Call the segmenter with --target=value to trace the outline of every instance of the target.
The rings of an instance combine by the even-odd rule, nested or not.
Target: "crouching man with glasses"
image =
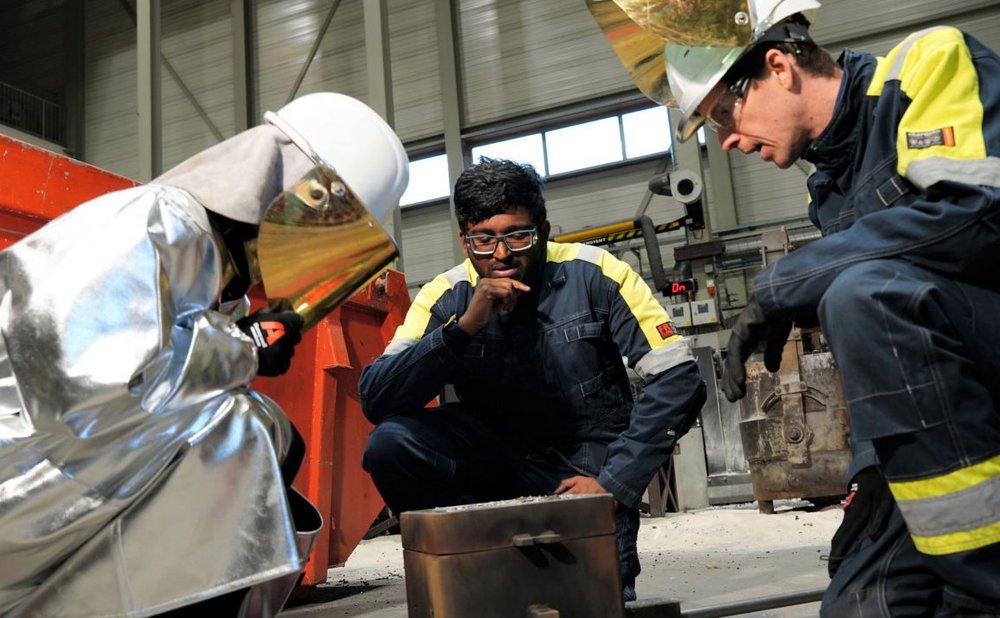
[[[454,190],[455,211],[467,260],[424,285],[384,353],[362,372],[359,389],[364,413],[376,426],[366,445],[363,462],[389,507],[395,512],[538,495],[610,493],[614,495],[621,576],[626,600],[635,599],[635,577],[640,571],[636,547],[639,518],[637,507],[643,491],[695,419],[705,399],[705,385],[685,339],[673,331],[667,315],[643,280],[626,264],[596,246],[548,242],[549,230],[540,177],[531,166],[500,160],[484,160],[461,173]],[[645,382],[642,396],[634,402],[623,357]],[[453,386],[459,402],[424,408],[448,383]]]

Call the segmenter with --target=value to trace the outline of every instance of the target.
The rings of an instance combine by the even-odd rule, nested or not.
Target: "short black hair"
[[[735,63],[727,72],[722,81],[729,86],[743,79],[758,80],[766,76],[765,55],[770,49],[777,49],[786,54],[795,55],[798,66],[808,74],[824,77],[833,77],[838,67],[830,54],[814,43],[808,33],[809,22],[800,14],[795,14],[773,28],[778,29],[782,28],[799,34],[792,40],[784,40],[766,41],[755,46]]]
[[[536,226],[544,223],[547,215],[542,190],[543,180],[530,164],[517,163],[509,160],[482,157],[479,163],[469,167],[462,172],[455,184],[453,196],[459,228],[464,233],[470,226],[500,214],[510,213],[520,209],[527,210]]]

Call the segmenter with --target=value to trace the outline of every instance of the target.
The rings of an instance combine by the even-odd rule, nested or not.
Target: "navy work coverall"
[[[858,551],[888,561],[873,570],[848,557],[832,584],[823,613],[830,616],[928,615],[929,575],[937,578],[947,607],[992,613],[1000,611],[1000,333],[1000,105],[1000,56],[954,28],[936,28],[913,34],[883,58],[846,51],[839,61],[845,73],[832,121],[804,156],[818,168],[808,181],[811,218],[825,236],[769,266],[756,279],[756,298],[768,316],[818,317],[842,374],[855,442],[871,443],[910,538],[880,549],[878,534],[859,543]],[[870,589],[849,580],[852,572],[859,581],[870,575],[882,578]],[[883,527],[903,529],[898,518]]]
[[[561,479],[579,475],[592,476],[619,501],[617,528],[622,579],[628,596],[639,568],[636,546],[639,498],[655,473],[665,463],[678,439],[689,429],[704,403],[706,388],[686,340],[672,330],[668,317],[645,283],[628,265],[601,249],[588,245],[548,243],[546,263],[530,294],[522,297],[513,311],[501,315],[472,338],[456,325],[473,297],[478,275],[468,260],[424,285],[384,354],[362,371],[359,388],[364,413],[376,426],[368,440],[363,462],[392,511],[400,511],[552,493]],[[427,409],[423,408],[450,383],[461,401]],[[634,402],[623,358],[645,381],[641,398]]]

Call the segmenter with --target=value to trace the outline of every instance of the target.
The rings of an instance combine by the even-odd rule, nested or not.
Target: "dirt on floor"
[[[682,610],[711,607],[764,597],[773,597],[799,591],[821,591],[828,582],[826,559],[831,538],[843,515],[836,506],[819,509],[804,501],[776,501],[774,515],[761,514],[755,503],[729,505],[668,514],[661,518],[642,518],[638,544],[642,568],[636,586],[640,602],[671,599],[680,602]],[[407,617],[402,548],[399,535],[385,535],[361,542],[343,566],[330,569],[327,583],[316,588],[283,612],[281,616],[380,616],[386,618]],[[818,602],[739,615],[772,618],[803,618],[817,615]]]

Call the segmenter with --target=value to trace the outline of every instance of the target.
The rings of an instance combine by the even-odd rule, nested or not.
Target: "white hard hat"
[[[668,0],[587,0],[589,8],[617,54],[629,71],[640,90],[655,101],[680,108],[682,118],[678,125],[678,139],[685,142],[703,122],[696,114],[698,106],[732,66],[755,45],[765,40],[774,40],[769,33],[774,27],[793,15],[803,13],[808,20],[820,6],[819,0],[719,0],[716,10],[706,10],[697,3]]]
[[[665,46],[665,57],[668,82],[681,113],[676,136],[682,142],[690,138],[704,122],[697,110],[698,106],[719,82],[730,68],[756,45],[764,41],[792,41],[783,33],[776,33],[774,27],[793,15],[801,13],[809,19],[820,6],[819,0],[749,0],[749,23],[751,27],[751,39],[748,45],[734,48],[678,45],[668,41]],[[809,40],[803,28],[803,40]]]
[[[312,159],[334,168],[361,200],[377,221],[385,221],[405,190],[408,182],[408,158],[401,142],[390,126],[372,109],[357,99],[339,93],[314,93],[297,98],[275,112],[267,112],[264,116],[265,121],[281,130]]]
[[[748,51],[749,47],[725,48],[705,46],[688,47],[667,42],[665,48],[666,69],[669,86],[675,98],[675,104],[682,113],[677,128],[677,138],[682,142],[687,140],[703,123],[700,118],[696,118],[697,107],[736,61]]]

